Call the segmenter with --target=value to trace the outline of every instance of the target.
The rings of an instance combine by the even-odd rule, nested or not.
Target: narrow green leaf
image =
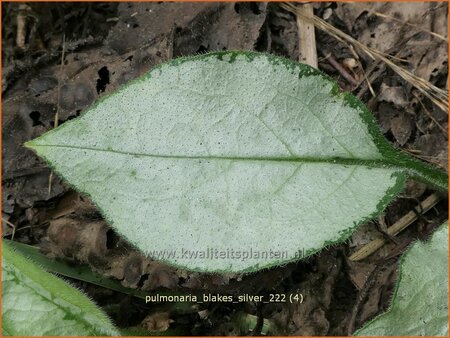
[[[364,336],[448,336],[448,225],[445,224],[433,234],[433,238],[426,243],[416,242],[403,256],[400,263],[400,275],[389,310],[368,323],[362,328],[355,332],[355,335]]]
[[[248,52],[224,52],[174,60],[158,67],[95,104],[82,116],[26,144],[44,158],[61,175],[78,190],[90,196],[112,226],[138,248],[154,258],[193,270],[206,271],[252,271],[295,260],[314,253],[329,244],[345,240],[357,225],[380,213],[403,187],[407,173],[414,175],[443,189],[447,187],[447,175],[395,151],[381,135],[375,122],[365,106],[353,96],[339,92],[337,85],[326,76],[308,66],[273,56]]]
[[[2,242],[2,324],[3,334],[18,336],[56,336],[63,335],[68,336],[119,335],[119,331],[115,328],[108,317],[90,300],[82,293],[65,282],[40,268],[40,267],[11,248],[9,244]]]
[[[51,259],[39,252],[38,248],[18,242],[4,239],[3,241],[10,245],[14,249],[21,253],[26,257],[38,264],[47,271],[63,276],[90,283],[106,288],[134,296],[143,299],[150,293],[137,289],[133,289],[125,287],[117,280],[106,278],[94,272],[86,265],[75,266],[63,260],[55,260]]]

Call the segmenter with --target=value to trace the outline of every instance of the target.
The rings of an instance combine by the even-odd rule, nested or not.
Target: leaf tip
[[[30,149],[35,150],[35,142],[34,144],[33,140],[31,140],[26,142],[22,145],[26,148]]]

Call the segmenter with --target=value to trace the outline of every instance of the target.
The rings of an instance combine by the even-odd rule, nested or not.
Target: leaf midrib
[[[216,160],[239,161],[256,161],[279,162],[315,163],[322,163],[340,165],[348,165],[365,166],[375,168],[388,168],[386,167],[401,169],[403,169],[386,158],[376,159],[367,159],[345,158],[338,157],[332,158],[297,157],[247,157],[225,156],[200,156],[178,155],[150,154],[146,153],[130,152],[111,149],[106,149],[91,147],[86,147],[70,145],[44,145],[34,144],[28,141],[25,145],[30,148],[34,149],[40,147],[49,147],[81,150],[90,151],[106,152],[139,157],[163,158],[170,159],[193,160]]]

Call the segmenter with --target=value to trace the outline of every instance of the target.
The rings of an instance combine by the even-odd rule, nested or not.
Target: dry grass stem
[[[370,47],[366,46],[347,34],[336,28],[317,16],[305,16],[296,6],[291,3],[280,3],[282,8],[295,14],[302,19],[313,23],[315,27],[324,31],[331,35],[338,40],[344,42],[348,43],[360,49],[374,60],[380,60],[384,62],[402,78],[420,91],[441,109],[446,112],[448,112],[448,92],[435,86],[429,82],[412,73],[393,62],[397,58]]]
[[[392,227],[387,228],[387,234],[394,236],[402,231],[416,220],[417,220],[417,214],[424,213],[428,211],[438,203],[442,198],[437,194],[432,194],[423,201],[421,203],[419,206],[415,207],[415,211],[410,211],[391,226]],[[368,243],[354,253],[349,257],[349,260],[354,261],[359,261],[369,256],[375,252],[385,244],[386,240],[383,238],[378,238]]]

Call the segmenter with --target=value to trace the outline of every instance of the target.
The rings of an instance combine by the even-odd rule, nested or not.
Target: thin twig
[[[324,57],[324,59],[328,61],[351,85],[355,87],[359,85],[359,82],[355,80],[353,76],[347,72],[347,70],[328,52]]]
[[[371,81],[368,76],[361,62],[360,58],[358,54],[352,45],[351,44],[349,49],[355,58],[357,63],[357,65],[363,75],[363,81],[365,81],[366,85],[370,92],[373,98],[374,97],[375,99],[376,95],[375,92],[372,86]],[[356,88],[359,87],[362,82],[360,82],[357,86]]]
[[[315,32],[314,24],[310,20],[306,20],[302,17],[312,17],[314,16],[312,4],[308,3],[304,3],[298,7],[298,11],[302,13],[302,15],[297,16],[297,23],[299,38],[299,61],[307,64],[315,68],[318,68],[317,51],[316,49]]]
[[[4,222],[13,229],[11,236],[11,241],[14,240],[15,232],[18,231],[25,229],[32,228],[32,226],[30,225],[21,227],[18,229],[17,230],[17,226],[2,217],[2,221]]]
[[[438,194],[434,193],[425,199],[420,205],[415,207],[414,210],[409,212],[405,215],[399,220],[390,227],[386,231],[388,235],[392,236],[396,235],[402,231],[414,222],[418,218],[417,213],[424,213],[428,211],[438,203],[442,199]],[[375,252],[385,244],[386,240],[383,238],[378,238],[368,243],[354,253],[349,257],[349,260],[354,261],[359,261],[369,256]]]
[[[62,80],[62,76],[64,67],[65,49],[65,34],[63,34],[62,50],[60,67],[58,76],[57,95],[57,107],[54,118],[54,128],[57,128],[59,123],[60,101],[60,93]],[[52,180],[53,176],[53,170],[52,170],[49,175],[48,192],[48,197],[50,197],[51,193]]]
[[[376,97],[375,93],[371,85],[371,83],[375,81],[385,70],[385,64],[380,62],[375,62],[370,68],[365,75],[366,75],[367,79],[365,83],[362,82],[360,83],[361,87],[356,96],[361,99],[368,89],[371,91],[372,97]],[[379,66],[379,68],[375,71],[376,67]],[[370,88],[369,86],[370,83]],[[371,87],[372,89],[370,90]]]
[[[12,233],[11,240],[15,239],[14,238],[15,233],[16,229],[16,225],[15,225],[9,221],[2,217],[2,221],[6,223],[6,224],[12,228]]]

